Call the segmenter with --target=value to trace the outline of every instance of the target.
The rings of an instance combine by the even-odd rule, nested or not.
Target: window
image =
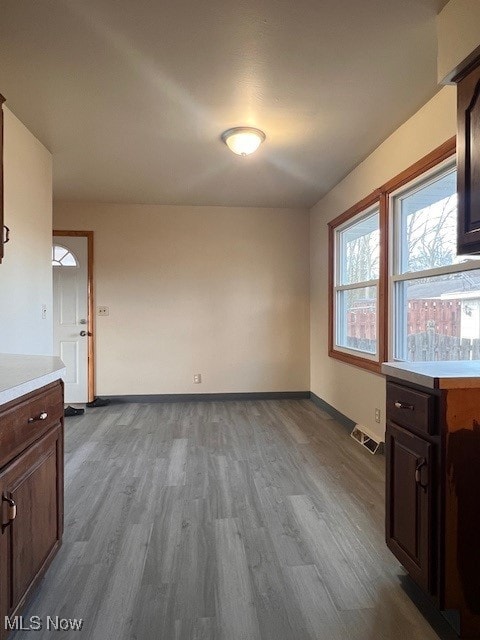
[[[390,195],[390,208],[393,213],[393,270],[391,281],[393,358],[410,361],[463,360],[478,359],[480,355],[480,271],[478,262],[456,255],[457,221],[456,170],[452,161],[408,184],[399,191]]]
[[[385,273],[382,265],[385,259],[385,235],[382,229],[382,211],[381,194],[379,189],[333,221],[329,223],[329,250],[330,254],[329,271],[329,355],[345,362],[357,365],[375,371],[380,371],[380,364],[384,360],[385,338],[384,324],[381,312],[385,299]]]
[[[377,204],[372,208],[359,214],[335,230],[335,240],[337,261],[335,271],[335,348],[356,354],[360,353],[364,357],[378,360],[378,296],[380,247],[379,208]]]
[[[52,266],[74,267],[79,265],[75,257],[70,250],[62,246],[58,245],[54,245],[52,248]]]
[[[452,138],[343,214],[329,223],[329,356],[380,373],[382,362],[392,357],[402,360],[480,359],[480,263],[456,255],[456,178],[455,163],[456,139]]]

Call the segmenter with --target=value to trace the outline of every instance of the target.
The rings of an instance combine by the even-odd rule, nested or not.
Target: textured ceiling
[[[6,97],[8,106],[54,154],[54,195],[55,199],[150,203],[255,206],[311,206],[437,91],[435,16],[446,0],[224,0],[159,2],[155,0],[0,0],[0,92]],[[256,154],[246,158],[234,156],[219,139],[223,129],[249,124],[265,131],[268,138]]]

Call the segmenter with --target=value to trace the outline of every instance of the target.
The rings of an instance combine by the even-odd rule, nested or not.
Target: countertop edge
[[[416,371],[409,368],[407,363],[394,363],[387,362],[382,363],[381,370],[384,375],[389,377],[407,382],[433,390],[438,389],[442,390],[455,389],[480,389],[480,375],[469,375],[470,371],[466,371],[466,375],[459,375],[453,371],[449,371],[444,368],[440,375],[435,375],[432,373]]]
[[[438,378],[436,378],[415,372],[410,371],[383,363],[381,369],[384,375],[415,384],[432,389],[438,388]]]
[[[0,405],[2,405],[17,399],[40,388],[65,377],[66,372],[66,368],[64,367],[24,382],[11,388],[0,391]]]

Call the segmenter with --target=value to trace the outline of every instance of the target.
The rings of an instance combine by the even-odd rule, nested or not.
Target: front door
[[[88,401],[88,259],[88,242],[86,237],[54,236],[53,243],[53,309],[54,331],[54,351],[62,360],[66,367],[65,390],[65,403],[84,403]]]

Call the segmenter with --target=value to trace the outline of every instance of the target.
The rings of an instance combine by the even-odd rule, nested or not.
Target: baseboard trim
[[[356,423],[322,399],[314,393],[310,391],[310,398],[314,404],[327,413],[338,422],[345,426],[347,428],[352,431]]]
[[[310,399],[311,395],[310,391],[294,391],[292,392],[256,392],[234,393],[210,393],[188,394],[157,394],[135,395],[124,395],[102,396],[109,398],[112,404],[131,403],[164,403],[187,402],[229,401],[242,400],[268,400],[291,399]]]

